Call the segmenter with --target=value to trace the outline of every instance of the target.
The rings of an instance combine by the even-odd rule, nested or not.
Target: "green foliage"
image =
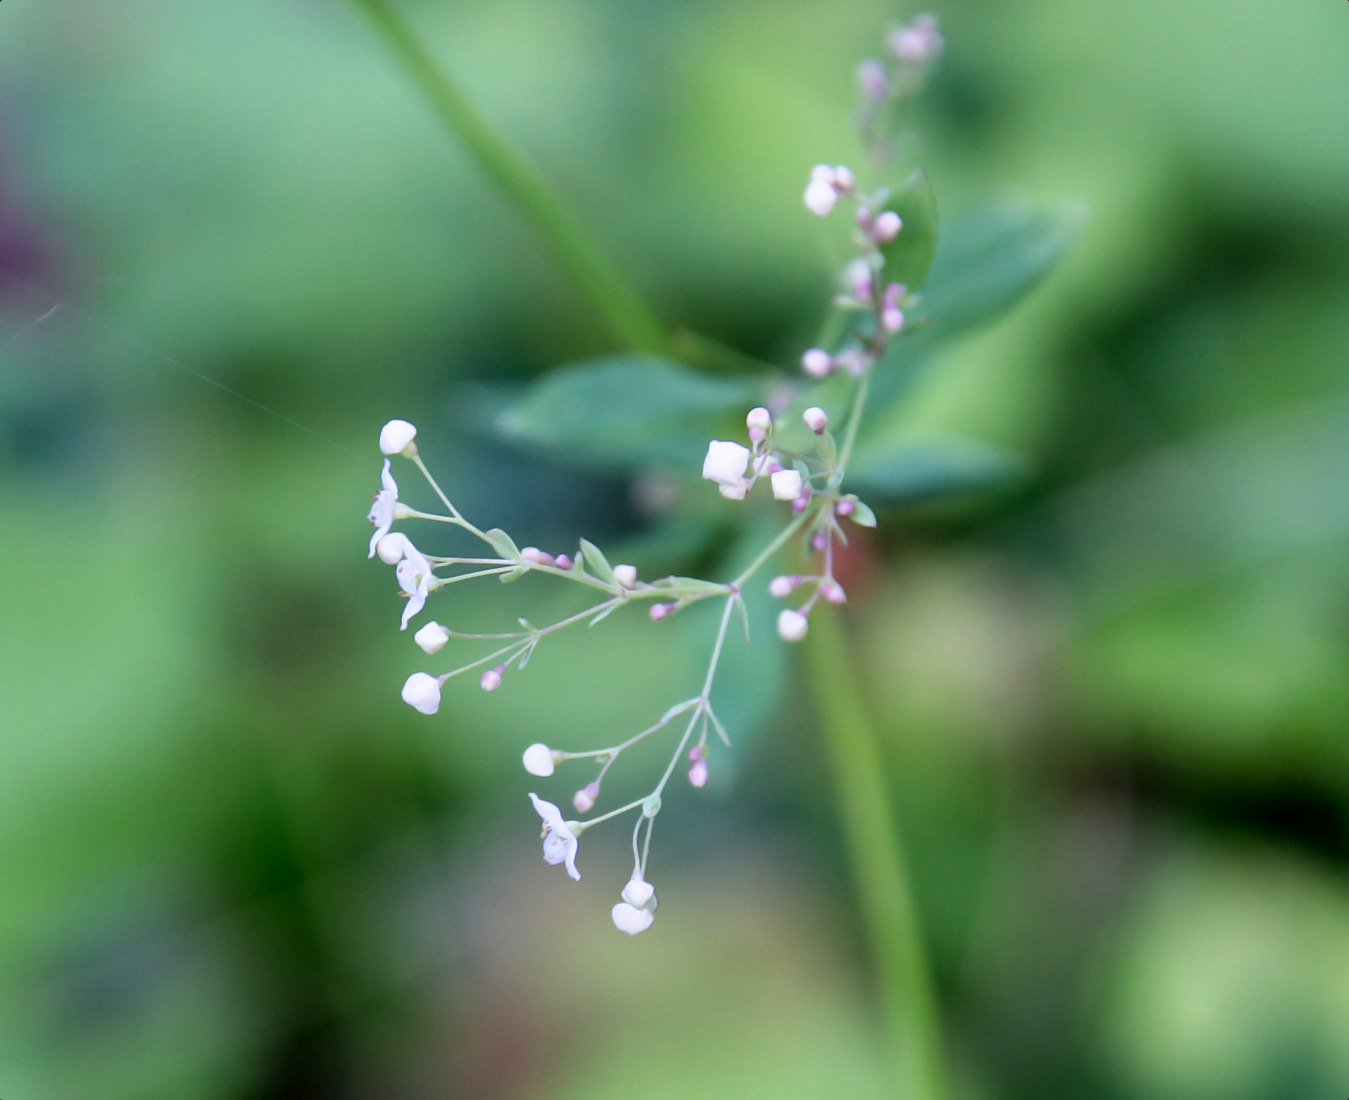
[[[933,264],[938,244],[938,214],[936,198],[926,173],[920,169],[912,173],[894,192],[884,205],[884,209],[894,211],[902,218],[902,230],[894,239],[881,247],[884,264],[882,276],[884,283],[899,282],[912,293],[921,287]]]
[[[847,483],[865,496],[894,504],[933,500],[1006,487],[1020,481],[1026,474],[1025,460],[997,448],[970,442],[896,442],[859,455],[850,472]]]

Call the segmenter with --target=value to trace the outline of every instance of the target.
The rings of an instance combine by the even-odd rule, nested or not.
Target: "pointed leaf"
[[[935,195],[925,173],[920,169],[908,177],[885,203],[883,209],[894,211],[902,219],[902,228],[894,240],[881,247],[884,262],[882,277],[885,283],[900,282],[912,293],[920,287],[932,266],[937,247],[938,217]]]

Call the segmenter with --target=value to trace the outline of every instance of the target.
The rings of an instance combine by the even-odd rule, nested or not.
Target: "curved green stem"
[[[893,1095],[926,1100],[946,1100],[951,1095],[941,1046],[940,1021],[931,975],[878,744],[861,699],[860,688],[836,615],[814,615],[805,647],[820,725],[823,729],[861,907],[871,939],[899,1068],[899,1086]]]
[[[562,203],[532,166],[493,131],[387,0],[351,0],[374,27],[399,64],[489,177],[529,220],[571,278],[605,316],[614,332],[632,348],[656,353],[667,348],[668,340],[658,316],[613,268],[572,213]]]

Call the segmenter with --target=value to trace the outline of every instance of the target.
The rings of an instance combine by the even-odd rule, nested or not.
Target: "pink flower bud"
[[[700,760],[692,764],[689,770],[688,776],[690,784],[696,788],[702,788],[707,784],[709,777],[709,773],[708,766],[705,760]]]
[[[845,499],[839,502],[835,509],[837,516],[846,518],[854,512],[856,506],[854,501]]]
[[[701,745],[696,745],[689,749],[688,754],[689,761],[695,763],[704,758],[705,752],[705,748]]]
[[[845,192],[852,191],[855,187],[855,179],[853,173],[845,166],[840,165],[835,167],[834,172],[834,184],[840,191]]]
[[[574,568],[574,564],[571,558],[565,554],[560,554],[554,559],[554,564],[557,568],[568,572]]]
[[[763,407],[755,407],[747,416],[746,421],[749,437],[753,443],[762,442],[772,428],[772,419],[768,409]]]
[[[484,672],[480,680],[481,689],[487,692],[491,692],[497,690],[501,685],[504,671],[506,667],[504,664],[495,667]]]
[[[811,348],[802,355],[802,366],[806,373],[816,378],[823,378],[828,375],[833,368],[834,364],[833,358],[824,350],[819,348]]]
[[[791,594],[800,583],[800,577],[796,575],[782,575],[774,577],[769,586],[770,595],[779,599],[785,598]]]
[[[889,94],[889,83],[883,63],[875,59],[866,59],[859,64],[857,71],[857,82],[862,96],[870,102],[877,103],[884,101]]]
[[[818,552],[823,552],[828,545],[828,536],[823,532],[816,532],[812,537],[811,542],[812,548]]]
[[[877,217],[871,231],[874,239],[879,243],[887,243],[894,240],[902,228],[902,219],[895,211],[885,210]]]
[[[828,416],[822,408],[812,406],[803,412],[802,419],[806,426],[817,435],[822,434],[828,426]]]
[[[652,621],[658,622],[662,620],[674,611],[677,605],[674,603],[656,603],[651,606],[649,610],[649,614]]]
[[[521,558],[524,560],[533,564],[545,566],[552,566],[556,564],[554,557],[536,547],[530,546],[521,549]]]
[[[831,578],[820,583],[819,590],[822,597],[831,604],[840,605],[846,601],[846,593],[840,584]]]
[[[598,782],[593,781],[573,794],[572,802],[578,813],[588,813],[594,806],[600,791],[600,786]]]

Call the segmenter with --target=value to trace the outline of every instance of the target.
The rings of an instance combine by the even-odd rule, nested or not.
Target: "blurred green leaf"
[[[578,556],[578,565],[600,580],[608,584],[614,585],[618,584],[615,574],[605,555],[591,541],[581,538],[580,543],[581,552]]]
[[[920,169],[911,174],[884,205],[883,209],[894,211],[902,220],[902,229],[896,238],[881,248],[884,264],[882,276],[886,283],[895,282],[903,284],[910,292],[916,291],[923,283],[933,265],[937,247],[938,229],[938,213],[935,195],[925,172]]]
[[[696,470],[719,420],[743,413],[763,400],[763,382],[746,377],[710,376],[676,363],[650,357],[626,356],[568,367],[543,377],[524,399],[497,417],[496,429],[512,440],[549,447],[565,448],[569,459],[605,466],[659,465],[685,471]]]
[[[893,449],[859,457],[849,474],[848,484],[869,496],[893,503],[918,501],[1004,487],[1019,481],[1026,474],[1026,462],[1018,456],[997,448],[965,441],[899,443]],[[864,506],[859,504],[854,521],[864,523],[858,516]]]

